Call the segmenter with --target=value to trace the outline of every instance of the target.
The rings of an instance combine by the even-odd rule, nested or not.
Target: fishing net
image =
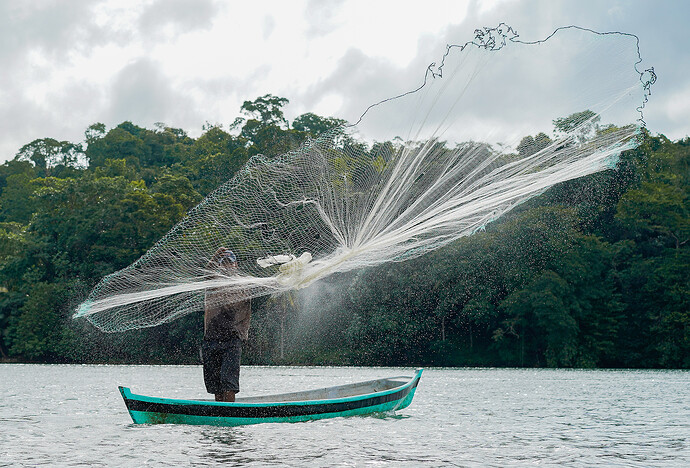
[[[473,40],[463,45],[449,45],[439,61],[429,66],[418,88],[370,106],[355,125],[338,128],[305,143],[299,150],[275,157],[254,156],[233,178],[209,195],[149,251],[130,266],[104,278],[78,308],[74,317],[85,317],[102,330],[111,332],[157,325],[203,308],[206,289],[221,287],[241,299],[303,288],[328,275],[390,262],[409,260],[475,232],[521,203],[558,183],[614,167],[620,152],[638,145],[644,104],[654,79],[653,70],[641,71],[637,37],[620,33],[602,34],[574,27],[560,29],[543,41],[521,41],[512,29],[502,24],[497,28],[477,30]],[[237,259],[237,269],[220,268],[220,248],[231,249]]]

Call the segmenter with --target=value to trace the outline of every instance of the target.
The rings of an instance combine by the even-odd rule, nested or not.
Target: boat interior
[[[332,387],[296,392],[272,395],[249,397],[237,398],[236,403],[258,403],[300,401],[325,400],[356,396],[384,391],[396,388],[404,385],[409,382],[410,377],[394,377]]]
[[[236,398],[236,403],[261,403],[282,402],[303,401],[326,400],[349,397],[374,393],[393,389],[407,384],[412,378],[408,376],[395,377],[380,379],[338,386],[297,392],[262,396],[240,397]]]

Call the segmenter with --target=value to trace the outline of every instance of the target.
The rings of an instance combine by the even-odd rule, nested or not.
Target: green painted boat
[[[234,426],[270,422],[297,422],[329,418],[389,412],[405,408],[411,403],[423,370],[419,368],[413,377],[393,377],[307,391],[254,397],[237,398],[235,402],[219,402],[208,400],[190,400],[153,397],[134,394],[126,386],[119,389],[134,423],[141,424],[157,424],[164,423],[227,426]]]

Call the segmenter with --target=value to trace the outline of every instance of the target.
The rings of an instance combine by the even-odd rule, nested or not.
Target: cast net
[[[74,317],[86,317],[100,329],[111,332],[157,325],[203,308],[206,289],[223,287],[240,299],[303,288],[331,274],[392,262],[408,260],[476,232],[520,203],[559,183],[615,166],[619,153],[638,144],[644,104],[654,79],[653,70],[641,71],[637,37],[620,33],[602,34],[574,27],[560,29],[543,41],[522,42],[511,28],[502,25],[476,31],[474,40],[462,45],[450,45],[439,62],[428,67],[421,87],[371,106],[355,125],[338,128],[305,143],[299,150],[276,157],[254,156],[233,178],[209,195],[141,258],[126,268],[104,278],[78,308]],[[222,247],[233,250],[239,267],[234,273],[218,268],[214,254]]]

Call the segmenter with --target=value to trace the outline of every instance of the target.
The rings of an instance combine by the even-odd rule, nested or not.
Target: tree
[[[643,289],[647,297],[651,322],[652,341],[654,349],[658,355],[658,366],[668,368],[690,368],[690,276],[687,269],[690,264],[690,253],[687,248],[682,251],[662,257],[654,261],[654,267]]]
[[[0,196],[0,221],[5,222],[16,222],[25,224],[29,222],[36,208],[36,204],[32,198],[37,186],[36,180],[31,173],[23,172],[24,173],[13,174],[7,177],[5,181],[6,185],[3,190]]]
[[[556,136],[561,136],[565,134],[570,135],[575,143],[582,144],[597,134],[600,130],[599,122],[601,117],[592,111],[586,109],[585,111],[574,113],[566,117],[558,118],[553,121]],[[565,144],[572,144],[571,141]]]
[[[686,245],[690,239],[690,140],[684,140],[688,143],[673,144],[665,138],[660,138],[657,150],[653,152],[643,169],[643,179],[638,186],[627,192],[618,203],[617,219],[623,222],[626,227],[637,233],[637,239],[641,236],[665,238],[671,240],[671,245],[676,249]]]
[[[688,194],[688,189],[661,182],[643,182],[641,188],[627,192],[619,202],[617,218],[631,228],[641,231],[645,231],[652,235],[670,238],[673,246],[676,250],[687,244],[690,239],[690,198]]]
[[[600,116],[591,110],[585,110],[585,111],[574,113],[566,117],[563,117],[553,120],[553,124],[556,131],[564,133],[567,133],[582,127],[586,128],[597,127],[598,123],[600,120]]]
[[[25,226],[17,223],[1,223],[0,228],[0,353],[5,359],[9,355],[8,346],[11,340],[9,329],[10,324],[14,323],[28,297],[30,283],[26,281],[25,273],[36,262],[31,254],[35,249],[31,239],[27,235]]]
[[[624,307],[617,285],[617,275],[614,258],[615,248],[594,236],[578,235],[573,241],[569,249],[554,259],[551,267],[569,286],[569,312],[578,325],[577,351],[572,364],[581,367],[613,366],[618,358],[616,343],[620,336],[621,327],[620,323],[623,316]]]
[[[185,212],[197,204],[201,199],[200,194],[195,191],[190,181],[186,177],[179,175],[174,175],[170,173],[164,173],[157,178],[155,183],[151,187],[150,191],[155,194],[156,193],[171,197],[174,202],[180,204]]]
[[[265,95],[257,98],[253,101],[244,101],[241,107],[241,112],[248,116],[252,119],[257,120],[263,125],[274,125],[280,127],[288,128],[289,124],[283,113],[282,108],[289,103],[288,99],[274,96],[270,94]]]
[[[106,126],[102,123],[98,122],[89,126],[85,131],[85,140],[88,146],[89,145],[101,138],[106,134]]]
[[[125,159],[129,165],[136,168],[140,167],[141,161],[147,159],[147,152],[149,150],[142,140],[137,135],[141,133],[136,126],[134,126],[129,122],[124,122],[123,124],[111,130],[103,137],[93,141],[87,147],[86,154],[91,170],[99,166],[103,166],[108,159]]]
[[[81,145],[72,143],[67,141],[60,141],[50,138],[44,138],[35,140],[21,148],[15,157],[16,161],[31,161],[35,165],[38,175],[43,176],[49,176],[60,166],[64,168],[70,167],[74,167],[79,164],[80,157],[83,153]]]
[[[344,126],[347,122],[341,119],[324,117],[319,116],[313,113],[306,113],[299,116],[293,120],[292,128],[295,130],[301,131],[309,134],[314,137],[326,132],[331,129]]]
[[[518,359],[519,365],[538,365],[542,352],[548,367],[572,366],[577,352],[577,343],[578,325],[570,313],[568,301],[570,294],[569,285],[555,272],[547,270],[533,281],[525,288],[514,292],[501,303],[501,307],[505,312],[508,318],[503,321],[503,326],[497,329],[493,338],[499,343],[509,339],[518,347],[514,354]]]
[[[0,165],[0,194],[7,185],[7,180],[11,175],[24,174],[30,179],[37,177],[36,171],[34,165],[28,161],[20,161],[15,159],[4,162],[6,163]]]
[[[190,178],[196,190],[203,195],[207,194],[228,180],[247,162],[249,155],[247,148],[247,141],[242,137],[236,137],[223,130],[221,126],[211,126],[191,145],[191,149],[182,163],[190,172]]]
[[[518,152],[521,157],[526,157],[536,153],[545,148],[549,146],[552,142],[551,138],[546,135],[546,134],[542,132],[534,136],[527,136],[523,138],[517,147]]]
[[[246,121],[242,118],[237,118],[230,128],[237,128],[244,122],[239,136],[246,144],[249,155],[261,154],[272,156],[286,153],[297,148],[307,138],[307,133],[302,131],[290,130],[288,122],[283,113],[282,107],[289,103],[288,99],[267,94],[252,101],[245,101],[241,108],[241,112],[250,118]]]
[[[27,301],[20,307],[20,314],[10,327],[9,333],[11,354],[20,355],[32,360],[38,360],[55,359],[66,354],[66,343],[64,339],[62,323],[66,300],[66,291],[63,285],[40,282],[31,286]]]

